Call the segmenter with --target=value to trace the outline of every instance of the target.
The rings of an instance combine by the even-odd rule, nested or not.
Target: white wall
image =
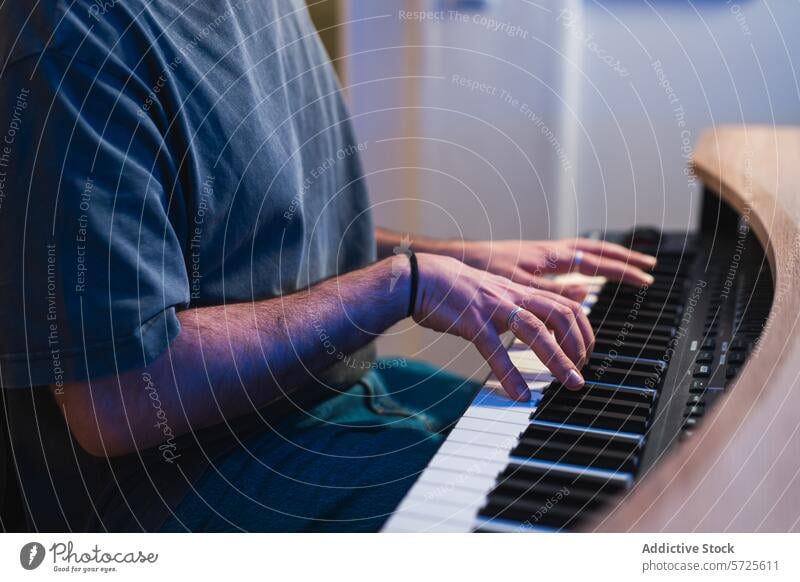
[[[358,135],[363,139],[415,138],[404,142],[376,144],[366,156],[368,169],[399,175],[398,162],[412,156],[418,166],[410,186],[402,180],[386,185],[387,177],[373,177],[372,198],[377,202],[407,197],[424,199],[426,203],[401,205],[412,209],[413,224],[399,225],[418,232],[448,236],[486,237],[511,236],[550,236],[558,202],[557,189],[561,167],[556,150],[561,146],[562,87],[560,56],[565,31],[552,25],[559,8],[570,3],[563,0],[544,0],[533,5],[522,0],[493,0],[481,12],[464,12],[467,22],[452,18],[423,23],[401,19],[400,10],[437,8],[458,4],[458,0],[374,0],[370,2],[350,0],[349,18],[354,22],[349,28],[348,79]],[[452,81],[454,74],[495,88],[496,95],[473,91]],[[518,28],[516,32],[490,29],[492,25],[472,22],[473,15]],[[395,221],[399,204],[376,208],[377,217]],[[502,97],[501,90],[520,102],[515,105]],[[403,44],[425,47],[415,54]],[[412,147],[413,154],[401,151]]]
[[[575,120],[580,171],[575,181],[581,203],[572,210],[577,228],[625,228],[634,223],[647,223],[681,229],[693,226],[698,215],[693,185],[683,172],[686,165],[685,141],[693,145],[702,129],[724,123],[800,124],[800,96],[797,66],[800,59],[800,3],[785,1],[709,1],[701,2],[605,0],[584,2],[584,29],[600,49],[619,58],[630,74],[624,78],[608,67],[594,52],[584,47],[583,70],[575,71],[581,79],[580,111]],[[665,88],[667,83],[673,89],[672,104]],[[653,63],[661,61],[661,78]]]

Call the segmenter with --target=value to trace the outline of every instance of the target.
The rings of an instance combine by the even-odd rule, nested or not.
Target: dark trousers
[[[377,531],[388,518],[444,440],[447,430],[459,419],[479,388],[478,384],[424,364],[382,359],[358,384],[303,414],[298,413],[274,429],[267,429],[225,456],[206,472],[163,527],[161,531],[241,531],[274,532],[314,531],[325,532]]]

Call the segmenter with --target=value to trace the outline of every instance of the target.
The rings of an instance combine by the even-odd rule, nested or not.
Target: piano
[[[508,400],[496,378],[490,377],[383,528],[387,532],[726,531],[800,531],[800,344],[795,329],[800,307],[800,129],[741,126],[706,131],[697,145],[691,168],[704,184],[701,224],[697,232],[664,232],[651,228],[636,228],[626,233],[590,233],[658,257],[650,288],[632,288],[571,273],[567,278],[583,278],[591,290],[583,305],[596,333],[596,348],[582,371],[587,384],[581,392],[566,391],[527,346],[511,338],[507,342],[510,357],[527,380],[533,396],[529,403]]]

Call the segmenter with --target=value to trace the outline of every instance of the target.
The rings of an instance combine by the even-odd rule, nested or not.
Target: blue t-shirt
[[[373,231],[358,153],[369,145],[355,142],[334,73],[301,0],[45,0],[38,3],[5,2],[0,9],[0,383],[7,391],[11,434],[36,529],[154,528],[209,456],[195,434],[176,462],[165,462],[160,450],[108,462],[89,458],[74,446],[46,388],[70,381],[97,378],[144,366],[162,353],[181,331],[175,312],[188,308],[259,300],[290,292],[374,261]]]

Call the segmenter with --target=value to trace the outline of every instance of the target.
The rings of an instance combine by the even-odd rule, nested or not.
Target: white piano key
[[[488,432],[494,434],[510,435],[519,434],[521,430],[520,426],[509,423],[496,422],[488,420],[466,417],[462,417],[455,426],[458,428]]]
[[[446,442],[452,438],[453,442],[457,442],[466,445],[473,445],[491,448],[499,448],[511,446],[519,436],[515,431],[510,431],[505,434],[493,433],[489,433],[477,430],[473,430],[468,428],[455,428],[448,437]],[[520,434],[530,424],[518,423]]]
[[[520,342],[520,347],[513,349],[508,352],[511,359],[514,360],[528,363],[532,366],[537,366],[537,369],[546,369],[532,348],[525,344]]]
[[[467,505],[484,500],[489,488],[483,489],[471,489],[454,487],[446,488],[429,483],[423,482],[415,486],[406,498],[421,503],[437,502],[453,504]]]
[[[572,475],[579,476],[583,475],[594,476],[605,479],[629,483],[633,480],[630,473],[572,465],[565,463],[558,463],[518,457],[510,457],[510,462],[517,465],[534,467],[547,470],[552,470]]]
[[[423,483],[444,488],[463,489],[467,489],[486,492],[493,485],[495,475],[487,479],[486,476],[473,474],[465,470],[462,471],[455,476],[452,471],[437,468],[429,466],[418,479],[417,483]]]
[[[539,532],[543,533],[556,531],[552,528],[547,528],[542,526],[525,524],[501,519],[488,519],[481,517],[477,517],[473,525],[473,529],[479,529],[492,532],[501,533],[524,533],[522,532],[535,533]]]
[[[454,430],[448,437],[447,442],[451,441],[466,444],[471,444],[489,447],[506,447],[507,450],[513,447],[516,443],[517,438],[503,435],[484,433],[468,430]]]
[[[431,462],[429,466],[451,471],[455,473],[463,472],[466,466],[467,471],[476,475],[482,475],[494,478],[508,463],[508,458],[501,458],[497,460],[486,459],[481,461],[467,461],[463,458],[444,455],[440,456],[436,455]]]
[[[540,381],[552,381],[553,377],[549,369],[534,355],[533,358],[521,352],[510,359],[522,376],[526,383],[530,383]]]
[[[433,526],[434,522],[430,519],[424,516],[414,515],[396,510],[383,526],[382,531],[389,533],[408,533],[427,532]],[[464,532],[463,528],[456,531]]]
[[[415,533],[419,532],[434,533],[461,533],[471,531],[471,524],[461,521],[455,522],[435,520],[414,514],[396,512],[383,528],[383,531],[389,533]]]
[[[468,417],[503,422],[526,423],[532,411],[536,407],[515,408],[511,407],[505,408],[478,406],[470,406],[465,412],[463,416]]]
[[[474,516],[483,504],[483,499],[475,499],[460,507],[454,504],[438,503],[433,502],[429,503],[415,503],[414,500],[407,498],[399,505],[398,510],[409,515],[417,515],[427,517],[434,523],[438,522],[447,523],[453,525],[457,524],[468,530],[474,521]]]
[[[493,465],[499,462],[507,464],[509,459],[508,450],[499,448],[483,447],[479,445],[472,445],[461,443],[451,443],[446,445],[446,448],[438,453],[436,457],[445,458],[453,458],[455,462],[459,463],[468,471],[472,471],[480,474],[483,467]]]
[[[438,454],[467,458],[481,462],[483,461],[508,460],[508,449],[504,448],[483,446],[479,444],[471,443],[450,442],[449,439],[439,449]]]
[[[454,505],[438,504],[414,504],[405,500],[398,506],[395,516],[402,516],[402,519],[390,519],[391,528],[406,528],[412,525],[419,531],[431,532],[436,531],[465,532],[472,531],[475,516],[480,508],[473,503],[462,508],[458,508]]]

